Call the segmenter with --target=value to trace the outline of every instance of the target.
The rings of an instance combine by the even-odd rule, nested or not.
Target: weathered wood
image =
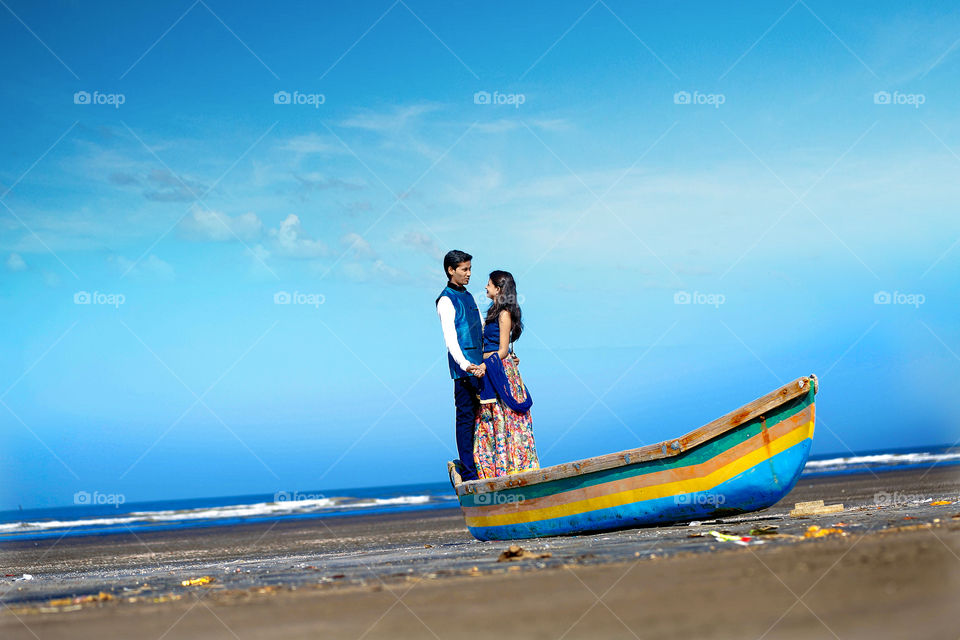
[[[812,503],[798,503],[792,511],[788,514],[793,517],[815,515],[819,515],[842,512],[844,508],[842,504],[827,505],[823,505],[823,501],[818,501],[819,505]],[[810,504],[802,509],[799,504]]]
[[[461,476],[456,469],[456,464],[452,461],[448,461],[447,470],[448,468],[448,474],[453,485],[455,487],[462,482]]]
[[[454,483],[458,495],[492,492],[590,473],[635,463],[672,457],[708,441],[769,411],[809,391],[811,383],[816,393],[817,377],[811,374],[797,379],[749,403],[678,438],[637,448],[496,478]]]

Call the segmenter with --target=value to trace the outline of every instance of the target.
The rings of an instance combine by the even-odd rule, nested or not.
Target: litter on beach
[[[817,515],[841,512],[844,510],[843,504],[825,505],[823,500],[812,501],[795,503],[794,509],[790,511],[789,515],[793,517],[797,517],[813,515]]]
[[[91,595],[53,599],[47,603],[53,607],[60,607],[76,605],[85,603],[100,602],[108,601],[113,599],[112,595],[101,590],[99,593]]]
[[[181,581],[181,585],[185,587],[190,586],[199,586],[206,585],[212,582],[213,578],[209,576],[203,576],[197,578],[189,579]]]
[[[816,538],[825,537],[831,535],[837,535],[846,536],[847,532],[840,528],[834,527],[823,528],[816,525],[811,525],[804,534],[804,538]]]
[[[730,542],[743,546],[748,546],[752,544],[762,544],[764,541],[757,540],[750,536],[743,536],[726,534],[716,531],[711,531],[709,532],[717,541]]]
[[[544,553],[537,553],[528,551],[517,545],[512,545],[502,552],[498,558],[497,562],[502,562],[522,559],[525,558],[547,558],[552,557],[552,553],[548,552]]]
[[[762,525],[752,528],[749,532],[750,536],[765,535],[774,535],[778,533],[778,525]]]

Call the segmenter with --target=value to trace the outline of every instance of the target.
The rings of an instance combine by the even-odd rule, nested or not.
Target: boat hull
[[[815,385],[809,385],[808,392],[696,446],[668,458],[642,461],[584,474],[486,492],[458,494],[468,529],[479,540],[504,540],[592,532],[701,519],[757,510],[772,506],[793,489],[808,458],[814,430],[815,414]]]

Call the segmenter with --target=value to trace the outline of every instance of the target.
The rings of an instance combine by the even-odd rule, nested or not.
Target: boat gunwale
[[[818,390],[818,381],[815,374],[802,376],[680,437],[649,445],[495,478],[462,481],[452,461],[448,463],[448,470],[457,495],[489,493],[548,482],[643,462],[673,457],[697,447],[759,416],[808,392],[812,383],[814,396]]]

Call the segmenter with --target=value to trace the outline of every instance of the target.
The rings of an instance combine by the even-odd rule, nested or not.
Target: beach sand
[[[0,633],[5,638],[207,637],[238,638],[312,638],[320,636],[357,638],[458,637],[468,634],[539,638],[905,638],[958,638],[960,619],[954,610],[960,591],[960,474],[956,466],[931,469],[804,479],[785,500],[769,510],[699,524],[633,529],[603,534],[517,541],[528,554],[514,561],[497,561],[510,543],[474,541],[457,510],[424,511],[397,515],[298,520],[230,527],[2,543],[0,561],[4,574],[33,574],[33,580],[2,579]],[[842,513],[800,519],[787,515],[795,502],[818,499],[846,506]],[[745,535],[758,526],[777,526],[775,535],[754,536],[764,543],[741,546],[712,537],[710,530]],[[822,537],[805,537],[812,525],[838,530]],[[208,584],[182,586],[182,580],[211,577]]]

